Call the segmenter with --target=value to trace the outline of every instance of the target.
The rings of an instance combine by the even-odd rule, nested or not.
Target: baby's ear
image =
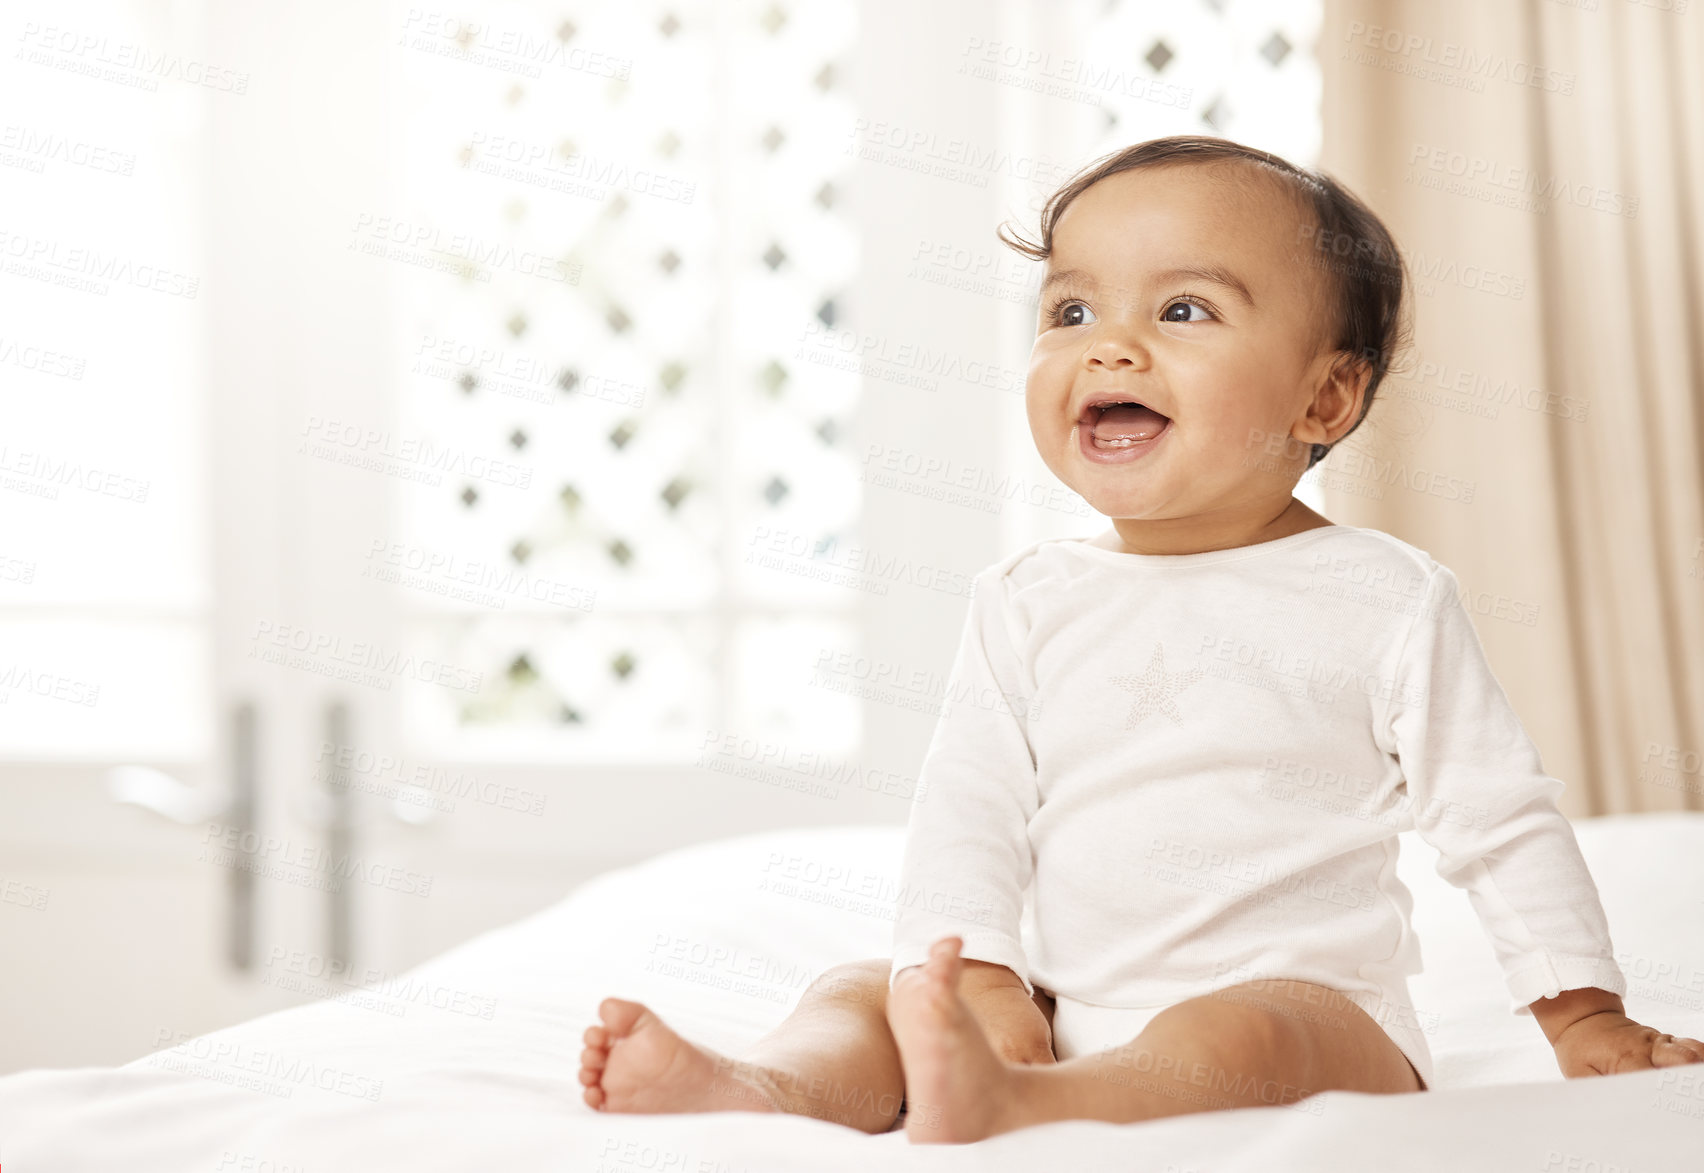
[[[1363,403],[1376,368],[1375,355],[1340,349],[1335,353],[1315,398],[1316,415],[1329,431],[1339,424],[1351,425],[1363,415]]]

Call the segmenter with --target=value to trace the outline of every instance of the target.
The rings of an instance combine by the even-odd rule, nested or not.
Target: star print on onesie
[[[1205,669],[1199,666],[1183,671],[1168,674],[1164,667],[1163,645],[1156,643],[1148,669],[1141,675],[1119,675],[1111,678],[1112,683],[1125,690],[1136,694],[1124,726],[1126,730],[1133,729],[1150,714],[1157,711],[1179,726],[1184,724],[1172,699],[1205,675]]]

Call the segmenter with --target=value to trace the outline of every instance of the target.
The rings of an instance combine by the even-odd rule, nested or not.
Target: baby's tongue
[[[1093,430],[1094,438],[1103,443],[1120,439],[1145,440],[1157,435],[1166,425],[1168,418],[1144,406],[1116,405],[1106,409],[1095,424]]]

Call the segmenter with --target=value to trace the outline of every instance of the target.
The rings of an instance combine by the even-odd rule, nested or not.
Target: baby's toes
[[[955,936],[940,938],[931,945],[925,965],[936,963],[945,964],[962,960],[960,954],[963,947],[963,938]]]
[[[608,1063],[609,1055],[607,1050],[599,1047],[588,1047],[582,1052],[581,1061],[582,1068],[600,1072]]]
[[[588,1027],[583,1036],[583,1042],[590,1047],[605,1048],[609,1047],[609,1041],[607,1029],[599,1023]]]
[[[1677,1065],[1704,1062],[1704,1041],[1686,1037],[1675,1037],[1671,1043],[1659,1043],[1655,1060],[1659,1065]]]
[[[618,1039],[625,1038],[631,1034],[639,1020],[646,1012],[643,1004],[623,999],[605,998],[598,1007],[598,1016],[602,1021],[606,1036]]]
[[[962,939],[954,937],[935,942],[929,956],[922,969],[932,982],[943,984],[950,989],[956,989],[964,963],[959,951],[962,947]]]

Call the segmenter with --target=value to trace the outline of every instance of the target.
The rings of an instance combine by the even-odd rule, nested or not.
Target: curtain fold
[[[1704,256],[1699,203],[1704,191],[1704,5],[1665,0],[1599,0],[1595,8],[1549,0],[1326,0],[1318,48],[1324,76],[1322,168],[1350,184],[1392,227],[1413,277],[1414,344],[1385,381],[1365,422],[1320,467],[1329,518],[1385,530],[1426,550],[1456,571],[1487,655],[1552,774],[1568,784],[1561,803],[1570,816],[1704,808]]]

